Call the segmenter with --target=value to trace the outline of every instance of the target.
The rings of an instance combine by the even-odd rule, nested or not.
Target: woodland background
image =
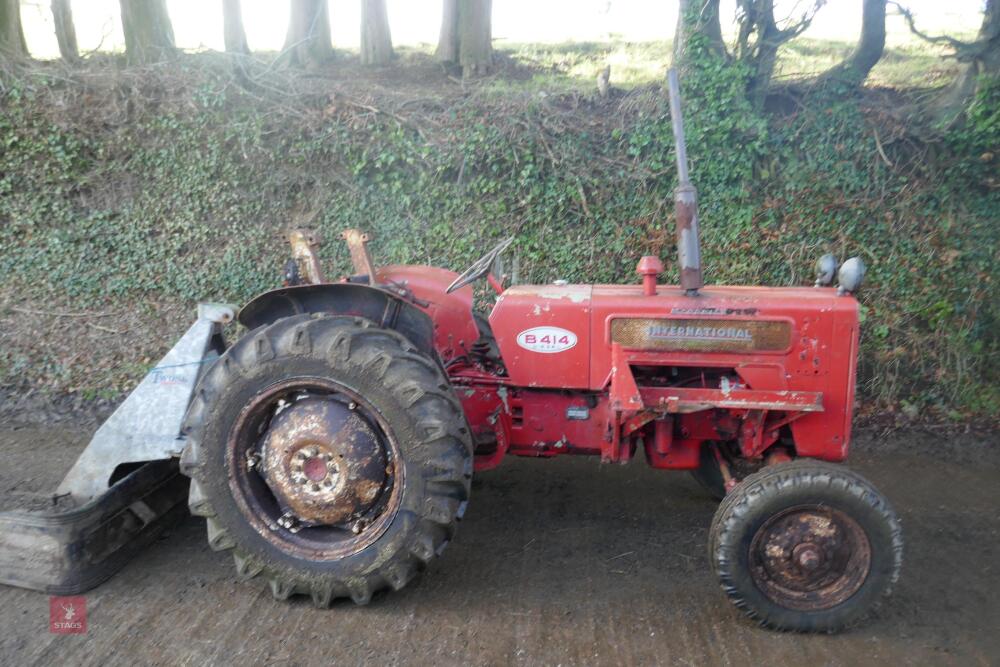
[[[862,416],[943,421],[1000,415],[997,279],[1000,216],[1000,13],[997,0],[979,4],[967,31],[941,31],[910,8],[881,0],[806,2],[679,0],[677,24],[663,24],[659,40],[634,42],[621,35],[565,44],[515,43],[493,37],[490,0],[435,0],[441,30],[416,47],[392,44],[393,3],[360,0],[360,49],[333,48],[330,26],[338,24],[337,1],[290,0],[283,49],[263,52],[247,41],[239,0],[200,3],[223,17],[225,51],[177,49],[169,5],[163,0],[120,0],[119,22],[125,49],[79,49],[73,23],[91,9],[88,3],[53,0],[50,7],[61,58],[34,58],[21,19],[28,3],[0,0],[0,399],[29,396],[78,404],[115,400],[128,390],[190,324],[197,300],[240,302],[279,283],[288,228],[311,224],[327,240],[321,252],[329,275],[350,266],[338,231],[353,226],[370,231],[375,262],[429,263],[459,270],[498,240],[514,233],[520,281],[634,282],[638,256],[658,253],[673,268],[671,192],[677,178],[663,76],[672,63],[681,69],[692,177],[699,189],[706,283],[810,285],[814,260],[823,253],[862,256],[870,270],[860,297],[864,315],[859,405]],[[839,13],[863,16],[859,32],[839,41],[812,39],[806,29]]]

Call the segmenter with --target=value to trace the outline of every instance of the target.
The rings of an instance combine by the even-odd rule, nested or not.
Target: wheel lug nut
[[[278,525],[293,533],[298,533],[302,526],[298,523],[297,517],[290,512],[285,512],[277,521]]]

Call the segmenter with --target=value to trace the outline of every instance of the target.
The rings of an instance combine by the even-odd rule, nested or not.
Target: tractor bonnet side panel
[[[511,287],[501,295],[490,316],[490,323],[512,384],[523,387],[547,387],[571,389],[587,389],[590,378],[591,331],[590,313],[591,285],[532,285]]]

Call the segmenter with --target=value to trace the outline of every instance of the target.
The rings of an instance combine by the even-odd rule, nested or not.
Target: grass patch
[[[625,91],[661,82],[672,58],[672,40],[633,42],[620,39],[610,39],[606,41],[572,42],[553,44],[528,44],[504,43],[497,51],[515,62],[529,67],[532,71],[531,76],[512,78],[499,77],[488,84],[489,89],[499,92],[507,91],[559,93],[579,92],[588,93],[595,89],[597,75],[606,66],[611,65],[611,84]],[[887,48],[883,58],[870,74],[870,86],[904,89],[935,87],[946,84],[958,70],[958,62],[944,57],[946,49],[910,40]],[[843,60],[853,49],[853,44],[837,41],[800,38],[787,44],[781,49],[775,71],[775,82],[779,84],[814,77]]]

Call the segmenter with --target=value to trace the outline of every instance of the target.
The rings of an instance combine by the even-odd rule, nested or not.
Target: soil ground
[[[450,664],[723,665],[996,664],[1000,659],[1000,570],[996,558],[1000,535],[1000,450],[996,434],[940,436],[914,430],[887,435],[860,433],[850,463],[889,495],[902,519],[907,543],[903,574],[895,594],[861,627],[833,637],[784,634],[758,629],[726,601],[713,578],[705,553],[707,531],[715,506],[688,475],[657,473],[638,461],[626,466],[602,466],[592,459],[513,460],[476,478],[471,506],[456,539],[423,576],[400,593],[378,595],[366,608],[343,602],[326,611],[315,610],[307,599],[276,603],[258,582],[237,583],[230,557],[207,549],[202,519],[188,519],[105,584],[86,594],[89,630],[85,636],[48,634],[48,596],[0,586],[0,663],[9,665],[60,664]],[[0,487],[8,507],[51,487],[89,438],[89,431],[76,426],[0,425]]]

